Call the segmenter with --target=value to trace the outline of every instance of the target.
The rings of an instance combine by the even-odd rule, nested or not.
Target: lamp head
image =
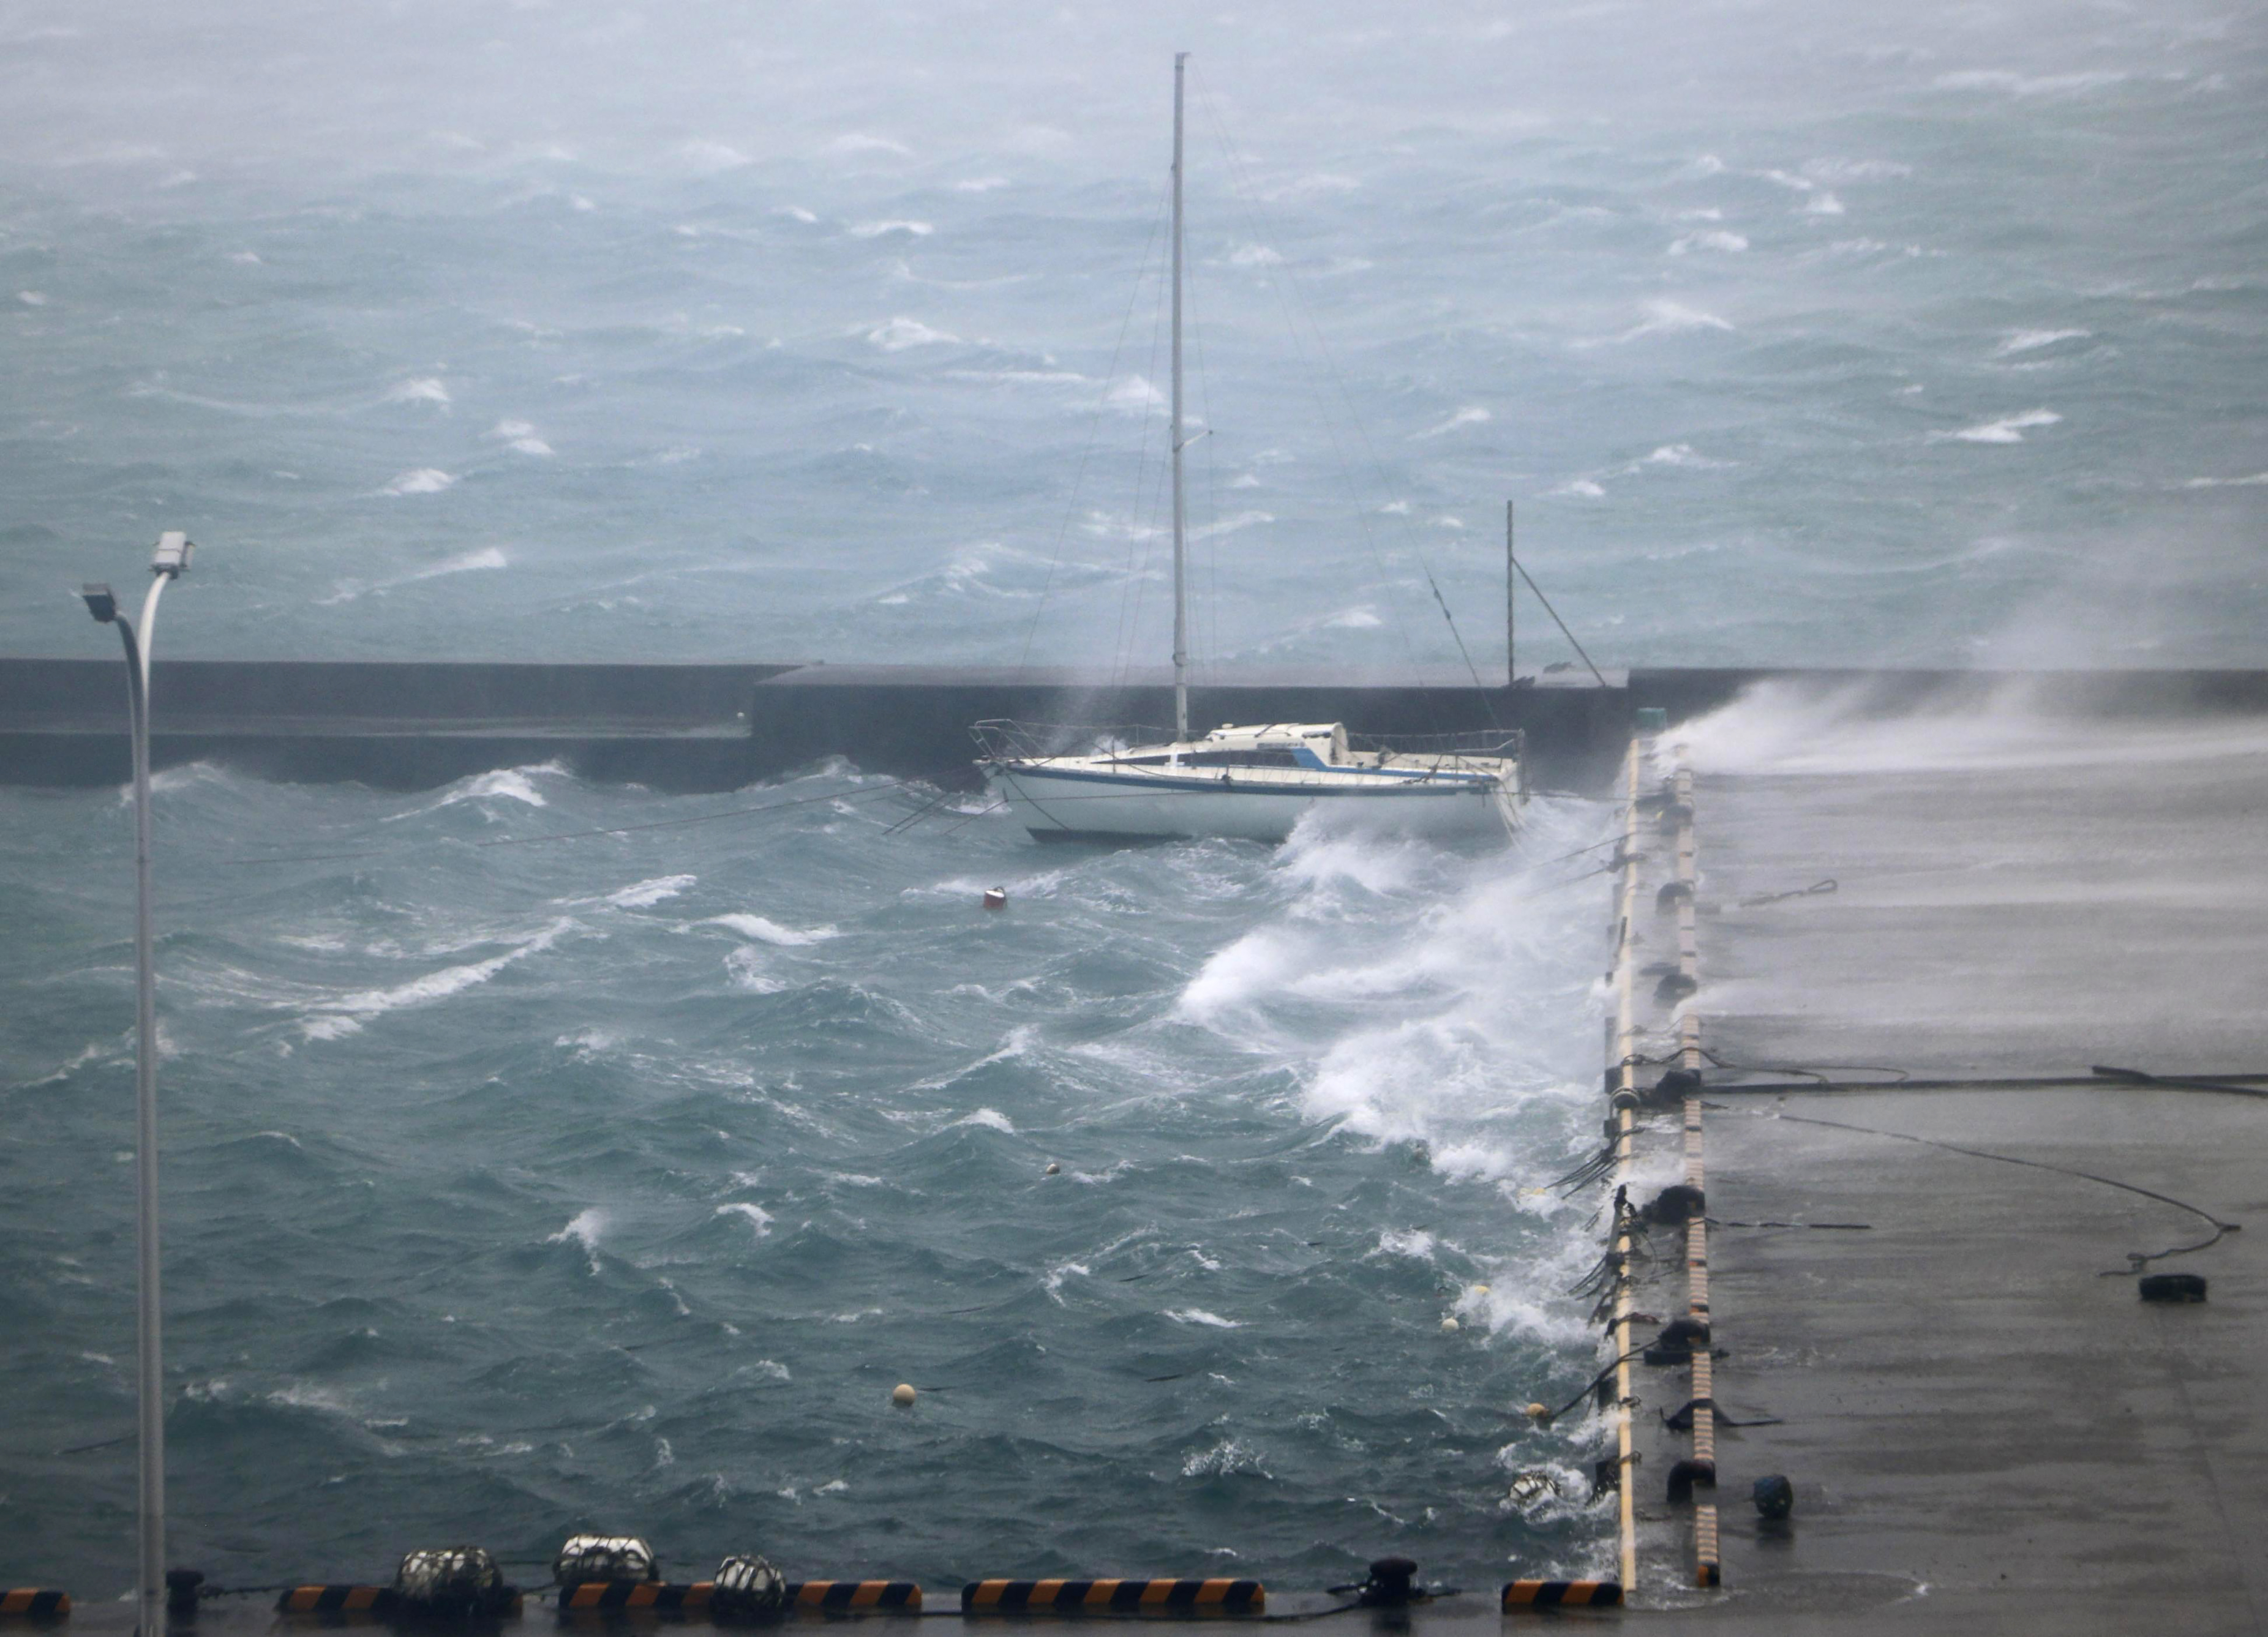
[[[81,594],[94,621],[107,624],[114,622],[117,616],[117,607],[114,594],[107,583],[97,584],[91,583],[83,586]]]
[[[156,547],[151,567],[153,574],[177,577],[189,569],[195,547],[183,531],[165,531],[161,535]]]

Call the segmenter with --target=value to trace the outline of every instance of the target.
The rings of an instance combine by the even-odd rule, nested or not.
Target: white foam
[[[1995,350],[1995,356],[2007,356],[2049,347],[2064,341],[2091,337],[2092,331],[2082,328],[2056,328],[2052,329],[2019,329],[2007,335]]]
[[[2005,445],[2024,442],[2023,432],[2027,430],[2059,424],[2063,418],[2059,414],[2041,407],[1951,432],[1933,432],[1929,435],[1929,442],[1955,440],[1982,444]]]
[[[958,342],[957,336],[908,317],[898,316],[865,332],[865,340],[884,350],[894,352],[917,347]]]
[[[1377,1248],[1377,1253],[1429,1262],[1434,1259],[1439,1242],[1432,1233],[1419,1229],[1400,1230],[1389,1229],[1381,1233]]]
[[[388,496],[398,497],[438,493],[453,486],[458,480],[454,476],[437,468],[421,468],[401,472],[385,486],[381,492]]]
[[[719,925],[755,940],[782,947],[799,947],[816,943],[840,935],[835,927],[828,925],[800,930],[784,926],[762,916],[736,912],[709,918],[696,924]]]
[[[48,296],[42,292],[30,290],[23,290],[17,292],[17,299],[22,305],[36,307],[48,305]]]
[[[1074,1276],[1083,1278],[1091,1277],[1091,1267],[1077,1262],[1064,1262],[1050,1269],[1044,1277],[1042,1282],[1046,1294],[1059,1305],[1067,1305],[1059,1293],[1066,1277]]]
[[[772,1214],[760,1206],[750,1203],[735,1202],[718,1206],[712,1214],[719,1217],[740,1216],[747,1222],[757,1238],[768,1236],[773,1219]]]
[[[1475,405],[1461,408],[1445,420],[1430,428],[1410,435],[1409,441],[1424,440],[1440,437],[1467,426],[1487,424],[1492,420],[1491,412],[1484,406]]]
[[[2187,480],[2183,487],[2191,489],[2207,489],[2227,487],[2250,487],[2268,485],[2268,470],[2249,476],[2231,478],[2220,478],[2206,476],[2197,477]]]
[[[441,798],[428,811],[475,800],[509,800],[536,807],[548,807],[548,800],[534,786],[528,777],[530,769],[502,769],[477,775]],[[553,771],[548,765],[541,771]]]
[[[572,1242],[580,1246],[587,1256],[590,1272],[594,1276],[602,1272],[598,1256],[601,1237],[611,1220],[609,1213],[601,1208],[593,1206],[581,1211],[559,1231],[548,1237],[546,1242],[562,1244]]]
[[[1727,464],[1698,454],[1690,445],[1680,443],[1658,447],[1645,458],[1646,464],[1691,468],[1717,468]]]
[[[1013,1134],[1015,1128],[1009,1117],[998,1110],[988,1107],[982,1108],[953,1122],[953,1126],[976,1126],[995,1130],[1004,1133]]]
[[[1178,1323],[1211,1328],[1231,1329],[1243,1328],[1241,1322],[1230,1319],[1205,1309],[1193,1307],[1183,1309],[1166,1310],[1164,1316]]]
[[[1730,332],[1735,328],[1727,321],[1707,312],[1669,300],[1654,300],[1644,304],[1645,317],[1635,326],[1606,340],[1576,343],[1577,347],[1625,343],[1650,336],[1713,331]]]
[[[452,396],[444,380],[435,376],[401,380],[387,390],[387,402],[404,403],[426,403],[446,409],[452,404]]]
[[[486,436],[491,439],[503,441],[515,452],[537,456],[549,456],[556,453],[551,446],[536,434],[536,430],[531,424],[522,420],[504,419],[498,422]]]
[[[612,906],[622,908],[646,908],[678,896],[696,883],[697,876],[688,874],[651,879],[626,887],[607,896],[604,902]]]
[[[1134,375],[1112,384],[1105,395],[1105,402],[1113,408],[1141,411],[1164,407],[1167,402],[1164,395],[1143,375]]]
[[[1687,234],[1670,244],[1668,254],[1681,255],[1697,250],[1727,253],[1744,252],[1749,248],[1749,240],[1741,233],[1721,230],[1710,230]]]
[[[2126,82],[2130,75],[2117,70],[2090,70],[2056,75],[2029,76],[2007,70],[1970,70],[1940,74],[1933,83],[1938,89],[1995,91],[2022,98],[2072,93],[2094,90]]]
[[[515,962],[550,948],[576,924],[563,918],[504,952],[480,962],[444,968],[392,987],[356,992],[313,1005],[300,1027],[308,1039],[336,1039],[357,1032],[370,1021],[394,1011],[442,1000],[488,981]]]
[[[433,565],[378,582],[342,580],[331,596],[316,600],[318,606],[333,606],[350,601],[366,594],[380,594],[400,587],[456,573],[504,569],[510,562],[501,548],[487,547],[467,552]]]
[[[748,992],[762,995],[779,992],[788,987],[786,980],[773,976],[765,969],[764,957],[756,948],[743,945],[732,950],[725,957],[725,964],[727,973],[736,986]]]

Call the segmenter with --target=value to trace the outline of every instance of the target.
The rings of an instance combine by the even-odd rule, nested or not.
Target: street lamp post
[[[139,1539],[136,1604],[139,1637],[159,1637],[165,1630],[165,1471],[158,1198],[157,1061],[152,963],[149,712],[151,645],[160,595],[167,584],[188,569],[195,547],[180,531],[162,533],[151,564],[152,580],[142,609],[139,635],[119,614],[115,597],[107,585],[88,585],[82,593],[93,618],[118,629],[127,660],[136,818],[136,1004],[137,1349],[139,1479]]]

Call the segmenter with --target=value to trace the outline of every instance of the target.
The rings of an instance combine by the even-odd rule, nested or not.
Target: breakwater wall
[[[1073,671],[903,665],[385,663],[159,660],[152,682],[153,763],[161,768],[205,759],[290,782],[353,781],[396,790],[428,787],[494,768],[558,760],[585,778],[636,782],[670,791],[731,790],[836,755],[874,771],[962,787],[976,784],[968,725],[983,719],[1162,726],[1172,721],[1170,679],[1154,673],[1122,680]],[[1662,708],[1672,724],[1724,704],[1753,683],[1774,682],[1882,712],[1996,697],[2014,686],[2035,705],[2116,713],[2268,713],[2268,671],[2040,673],[1641,667],[1595,678],[1562,671],[1490,689],[1442,675],[1373,682],[1326,674],[1263,674],[1191,688],[1192,723],[1342,720],[1358,733],[1401,737],[1503,727],[1527,734],[1534,781],[1545,787],[1597,789],[1612,778],[1638,707]],[[0,659],[0,783],[64,786],[119,783],[129,776],[122,660]]]

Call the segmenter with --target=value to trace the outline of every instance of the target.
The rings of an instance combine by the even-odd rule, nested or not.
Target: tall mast
[[[1172,248],[1171,422],[1170,437],[1172,469],[1174,614],[1173,655],[1176,741],[1186,741],[1189,737],[1187,680],[1186,514],[1183,482],[1182,281],[1183,230],[1183,85],[1188,52],[1175,54],[1174,147],[1172,174]]]

